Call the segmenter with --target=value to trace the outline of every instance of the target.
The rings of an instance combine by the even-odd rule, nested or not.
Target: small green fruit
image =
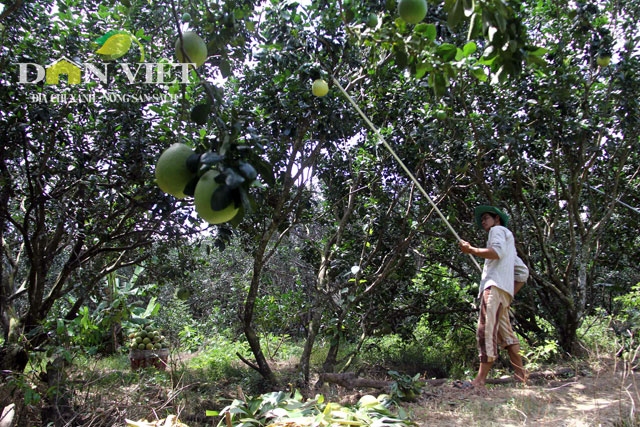
[[[376,28],[378,24],[378,16],[374,13],[370,13],[367,20],[367,26],[370,28]]]
[[[186,12],[182,15],[182,20],[183,22],[187,22],[191,21],[191,17],[190,13]]]
[[[191,293],[188,289],[184,287],[180,287],[177,291],[176,293],[176,297],[181,300],[186,300],[190,297]]]
[[[439,120],[444,120],[447,118],[447,114],[446,111],[442,110],[437,110],[436,113],[436,118]]]
[[[312,94],[318,97],[322,97],[324,96],[329,92],[328,85],[325,80],[321,79],[318,79],[313,82],[312,87]]]
[[[609,65],[611,58],[610,56],[600,55],[599,55],[596,60],[597,64],[601,67],[605,67]]]

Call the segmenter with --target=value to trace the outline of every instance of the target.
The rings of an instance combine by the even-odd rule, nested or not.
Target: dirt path
[[[526,387],[510,385],[501,385],[489,386],[487,393],[481,394],[455,388],[450,383],[430,389],[425,389],[425,395],[416,403],[408,405],[407,409],[413,412],[413,418],[420,426],[443,426],[447,425],[486,426],[498,425],[503,426],[597,426],[602,425],[631,426],[640,425],[640,372],[624,372],[621,367],[611,363],[596,371],[584,372],[576,377],[551,381],[542,381],[533,383]]]

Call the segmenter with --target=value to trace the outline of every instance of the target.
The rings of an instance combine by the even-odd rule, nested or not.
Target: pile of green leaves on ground
[[[323,395],[317,395],[312,399],[304,400],[303,396],[297,391],[290,393],[280,391],[263,394],[254,398],[236,399],[221,411],[207,411],[207,416],[221,416],[218,427],[229,425],[237,427],[284,426],[289,424],[314,426],[333,425],[368,426],[399,426],[414,425],[407,418],[406,414],[400,407],[396,416],[389,410],[393,402],[390,396],[383,394],[377,397],[365,395],[353,407],[325,401]]]

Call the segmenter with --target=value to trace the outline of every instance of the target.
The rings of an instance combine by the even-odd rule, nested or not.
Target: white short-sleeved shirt
[[[503,226],[496,225],[491,228],[488,235],[487,248],[493,248],[498,255],[500,259],[485,259],[480,288],[480,294],[488,287],[495,286],[507,292],[513,297],[514,293],[514,267],[516,259],[516,252],[513,234],[510,230]]]

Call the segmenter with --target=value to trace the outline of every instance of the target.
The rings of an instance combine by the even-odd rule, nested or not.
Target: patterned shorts
[[[483,291],[477,330],[477,341],[480,358],[481,363],[493,362],[498,357],[498,344],[504,348],[516,344],[520,344],[512,329],[509,317],[509,308],[512,298],[508,293],[495,286],[491,286]]]

